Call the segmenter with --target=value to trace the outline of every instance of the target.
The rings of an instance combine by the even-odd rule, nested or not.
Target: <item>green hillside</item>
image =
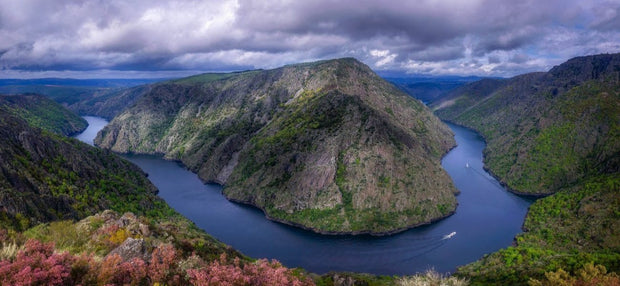
[[[31,126],[24,120],[13,115],[15,109],[2,106],[0,110],[0,143],[0,223],[6,227],[24,228],[37,223],[63,219],[78,219],[106,209],[112,209],[123,212],[130,211],[140,214],[147,214],[157,217],[169,215],[173,211],[156,195],[157,191],[141,170],[127,161],[107,152],[87,145],[76,140],[42,130]]]
[[[455,94],[434,106],[436,113],[440,118],[477,129],[489,143],[484,151],[486,167],[513,191],[518,193],[550,196],[540,199],[530,207],[524,226],[525,233],[517,237],[515,246],[492,254],[475,263],[460,268],[458,274],[472,278],[474,284],[525,284],[530,277],[542,279],[562,269],[574,275],[591,262],[602,265],[612,271],[620,271],[620,143],[620,54],[577,57],[544,73],[520,75],[484,89],[479,89],[480,83],[473,83],[465,86]]]
[[[23,94],[21,95],[0,95],[0,106],[13,115],[17,116],[27,121],[30,125],[50,131],[59,134],[70,136],[81,132],[87,127],[88,123],[82,118],[59,104],[44,96],[32,94]]]

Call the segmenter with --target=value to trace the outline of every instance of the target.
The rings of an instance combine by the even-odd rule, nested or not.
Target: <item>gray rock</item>
[[[142,239],[136,239],[129,237],[120,245],[109,253],[108,256],[115,254],[117,254],[125,261],[135,258],[140,258],[146,261],[150,261],[150,255],[148,252],[146,242]]]

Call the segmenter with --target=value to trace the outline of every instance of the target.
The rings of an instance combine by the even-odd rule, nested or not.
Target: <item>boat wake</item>
[[[442,240],[450,239],[451,238],[455,235],[456,235],[456,232],[450,232],[452,233],[443,236]]]

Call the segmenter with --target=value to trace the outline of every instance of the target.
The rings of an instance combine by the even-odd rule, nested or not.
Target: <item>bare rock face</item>
[[[340,59],[288,66],[272,70],[224,74],[206,74],[175,81],[154,84],[130,107],[116,117],[98,135],[95,141],[100,147],[119,152],[162,154],[167,158],[181,161],[204,180],[223,184],[225,194],[229,199],[258,206],[272,219],[325,233],[390,233],[445,217],[456,209],[455,189],[449,177],[440,166],[440,158],[455,144],[450,129],[442,123],[420,102],[413,99],[379,77],[366,66],[354,59]]]
[[[120,245],[109,253],[108,256],[116,254],[120,256],[124,262],[134,258],[139,258],[145,261],[150,261],[150,255],[148,252],[147,245],[143,239],[136,239],[129,237]]]

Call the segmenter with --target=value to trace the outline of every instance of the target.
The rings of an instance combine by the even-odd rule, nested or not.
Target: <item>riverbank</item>
[[[489,181],[490,176],[482,176],[482,151],[484,144],[477,134],[458,127],[453,127],[458,146],[443,157],[442,166],[448,171],[461,194],[457,197],[459,204],[456,213],[442,220],[387,236],[355,235],[323,235],[268,220],[259,209],[230,202],[224,197],[220,185],[205,184],[196,176],[177,162],[164,160],[155,156],[129,155],[125,157],[142,168],[160,191],[159,195],[172,207],[214,237],[251,257],[276,258],[288,267],[301,267],[311,272],[322,274],[330,272],[353,272],[386,275],[407,275],[424,272],[431,267],[440,273],[453,272],[458,266],[473,262],[485,255],[511,245],[515,236],[520,233],[523,219],[531,201],[514,195],[499,187],[499,183]],[[452,238],[443,240],[444,235],[457,232]],[[468,161],[472,168],[464,168]]]

